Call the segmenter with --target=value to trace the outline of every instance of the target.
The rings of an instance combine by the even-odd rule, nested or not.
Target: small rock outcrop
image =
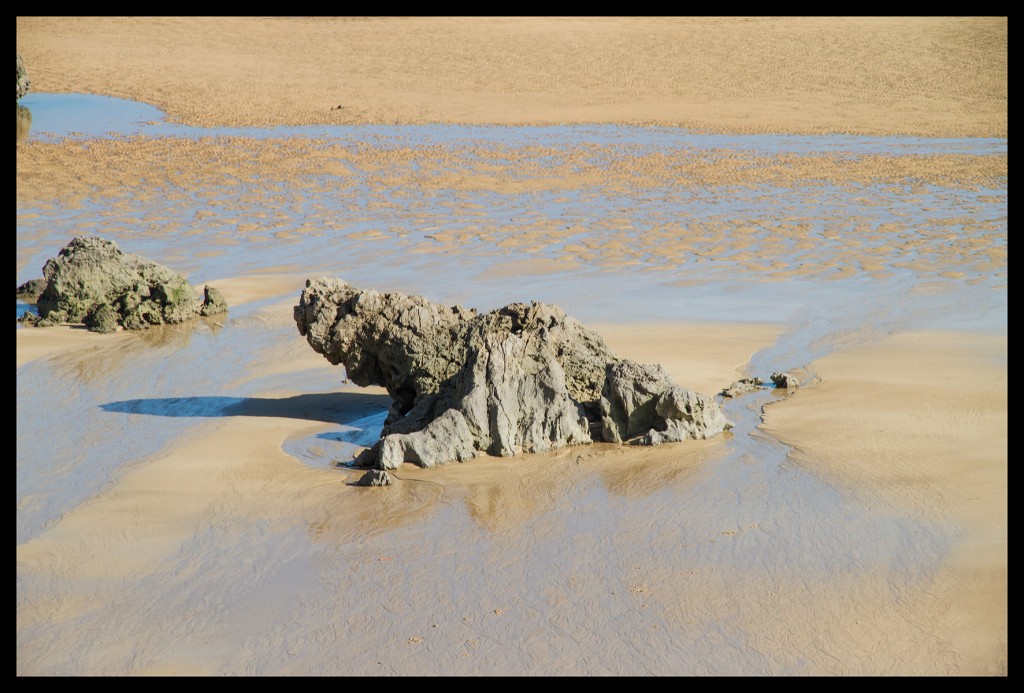
[[[45,289],[47,283],[45,279],[37,278],[28,281],[17,287],[16,294],[16,299],[29,304],[35,304],[42,293]]]
[[[797,389],[800,387],[799,381],[793,374],[786,372],[775,372],[770,377],[776,389],[784,389],[789,391]]]
[[[356,459],[357,465],[387,470],[409,461],[424,467],[467,460],[484,453],[501,456],[544,451],[600,440],[649,444],[709,437],[731,427],[715,401],[676,385],[659,366],[646,366],[614,356],[600,336],[552,305],[515,303],[484,314],[459,306],[447,307],[416,296],[357,289],[336,278],[309,279],[293,312],[300,335],[332,364],[345,366],[348,378],[359,386],[385,386],[393,401],[380,440]]]
[[[643,365],[627,360],[608,363],[601,401],[603,439],[608,442],[622,443],[638,437],[640,444],[650,445],[694,439],[704,439],[731,427],[717,403],[700,394],[676,385],[660,365]]]
[[[393,481],[391,475],[386,471],[379,469],[374,469],[365,473],[355,484],[361,486],[373,487],[388,486],[392,485]]]
[[[220,291],[214,287],[208,286],[204,286],[204,297],[200,312],[201,316],[208,316],[226,312],[228,308],[226,301]]]
[[[114,242],[96,237],[77,237],[44,265],[43,272],[46,284],[36,301],[40,317],[51,322],[85,323],[90,330],[107,333],[120,326],[126,329],[142,329],[152,325],[179,323],[192,318],[226,310],[226,305],[216,288],[206,287],[205,299],[200,299],[195,290],[184,277],[165,267],[136,255],[123,253]]]
[[[17,61],[17,97],[16,101],[18,101],[30,91],[30,82],[24,64],[23,60],[20,54],[16,53]]]
[[[756,377],[746,378],[736,381],[730,386],[721,391],[722,396],[731,398],[736,397],[762,389],[765,385],[764,381]]]

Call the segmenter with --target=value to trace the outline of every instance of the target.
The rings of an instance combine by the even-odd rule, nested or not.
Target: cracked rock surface
[[[125,329],[141,329],[154,325],[179,323],[195,317],[226,311],[227,306],[219,292],[211,287],[206,287],[205,298],[200,298],[190,283],[180,274],[140,256],[122,252],[115,242],[101,238],[84,236],[75,238],[66,245],[55,258],[48,259],[43,268],[45,286],[36,300],[40,318],[52,322],[84,323],[92,331],[109,332],[121,327]]]
[[[591,443],[594,439],[620,443],[653,444],[711,437],[732,426],[714,400],[676,385],[660,366],[648,366],[615,357],[600,336],[552,304],[517,302],[484,314],[458,306],[443,306],[422,297],[357,289],[338,278],[309,279],[293,312],[298,330],[314,350],[333,364],[345,366],[348,378],[359,386],[383,385],[393,400],[380,440],[357,459],[358,465],[388,470],[408,461],[425,467],[470,459],[479,454],[507,456]]]

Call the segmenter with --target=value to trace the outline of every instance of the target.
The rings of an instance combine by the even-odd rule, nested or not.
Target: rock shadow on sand
[[[387,409],[391,401],[386,395],[351,393],[317,393],[278,398],[209,396],[139,399],[111,402],[100,405],[101,409],[108,412],[173,417],[224,417],[235,416],[287,418],[339,424]]]

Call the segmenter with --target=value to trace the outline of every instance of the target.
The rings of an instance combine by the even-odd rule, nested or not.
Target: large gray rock
[[[136,255],[123,253],[114,242],[96,237],[79,237],[74,239],[42,267],[46,286],[36,301],[40,316],[52,322],[87,322],[91,330],[112,331],[111,320],[127,329],[140,329],[153,325],[179,323],[203,314],[204,308],[213,307],[208,300],[204,302],[184,277],[165,267]]]
[[[648,443],[708,437],[729,426],[716,403],[676,386],[659,367],[646,367],[616,358],[601,337],[553,305],[515,303],[482,315],[458,306],[440,306],[421,297],[356,289],[338,278],[309,279],[294,312],[297,328],[313,349],[335,365],[344,365],[349,379],[360,386],[377,385],[385,387],[394,401],[379,441],[357,459],[357,465],[394,470],[407,461],[426,467],[470,459],[479,454],[506,456],[590,443],[594,434],[608,440],[639,442],[650,432],[664,433]],[[629,371],[615,382],[618,408],[606,407],[603,395],[610,372]],[[672,426],[670,417],[681,412],[687,418]]]
[[[21,55],[16,53],[17,59],[17,102],[30,91],[30,82]]]

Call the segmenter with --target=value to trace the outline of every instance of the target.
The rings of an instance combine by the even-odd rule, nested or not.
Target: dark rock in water
[[[384,486],[389,486],[393,484],[392,476],[387,471],[380,469],[374,469],[369,471],[360,478],[356,484],[359,486],[369,486],[373,487]]]
[[[361,386],[378,385],[385,387],[394,401],[379,441],[356,460],[357,465],[392,470],[409,461],[424,467],[469,459],[483,453],[501,456],[543,451],[592,442],[592,430],[608,441],[657,432],[651,443],[709,437],[731,426],[715,402],[676,386],[659,367],[642,366],[616,358],[599,336],[553,305],[515,303],[482,315],[458,306],[446,307],[417,296],[357,289],[336,278],[309,279],[293,314],[300,334],[333,364],[345,366],[349,379]],[[609,390],[617,405],[601,396],[610,372],[634,374]],[[665,415],[689,417],[673,425]]]
[[[226,302],[221,293],[218,289],[207,285],[204,288],[204,300],[200,311],[201,315],[206,316],[222,313],[227,311],[228,307]]]
[[[47,261],[43,269],[47,285],[36,301],[40,316],[52,322],[91,322],[98,327],[108,325],[110,313],[100,310],[101,306],[108,305],[116,319],[126,329],[143,329],[151,325],[174,324],[199,316],[206,305],[184,277],[163,266],[136,255],[123,253],[114,242],[95,237],[79,237],[72,240],[56,257]]]
[[[729,387],[722,390],[721,394],[726,397],[735,397],[752,392],[754,392],[762,388],[766,384],[759,378],[755,377],[753,378],[746,378],[736,381]]]
[[[118,316],[115,310],[109,304],[105,303],[99,305],[87,315],[84,321],[85,326],[91,331],[101,333],[108,333],[116,331],[118,324]]]
[[[37,278],[28,281],[17,287],[16,294],[16,299],[34,305],[45,288],[47,283],[45,279],[41,278]]]
[[[793,375],[787,372],[776,372],[771,375],[771,379],[777,389],[796,390],[800,385],[798,379]]]
[[[22,57],[16,53],[17,59],[17,100],[19,100],[30,91],[30,81],[27,74]]]

